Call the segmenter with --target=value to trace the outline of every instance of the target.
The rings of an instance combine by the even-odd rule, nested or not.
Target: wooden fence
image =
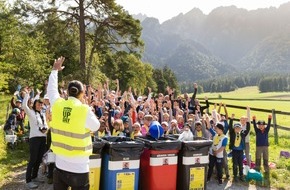
[[[280,111],[273,109],[271,110],[267,109],[255,108],[251,107],[251,110],[260,112],[271,113],[272,115],[272,119],[273,123],[270,126],[274,128],[274,132],[275,144],[278,144],[278,129],[284,130],[286,131],[290,131],[290,125],[289,127],[285,126],[282,126],[278,124],[276,117],[277,113],[279,115],[286,115],[290,116],[290,112]],[[246,110],[247,108],[243,106],[231,105],[227,104],[226,107],[238,109],[241,109]],[[213,105],[217,102],[209,102],[210,105]],[[239,120],[238,118],[234,118],[234,120],[238,121]],[[201,103],[205,104],[206,103],[201,101]]]

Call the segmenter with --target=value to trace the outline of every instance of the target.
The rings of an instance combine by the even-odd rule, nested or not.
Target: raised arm
[[[192,84],[194,85],[194,92],[192,96],[190,101],[193,106],[195,105],[195,102],[194,101],[196,97],[197,91],[198,86],[197,83]]]
[[[120,94],[119,93],[119,81],[120,80],[116,79],[116,88],[117,86],[116,91],[116,95]]]
[[[219,113],[220,114],[222,103],[223,102],[219,103],[219,108],[218,106],[217,113]],[[215,103],[215,105],[216,105],[216,104]],[[216,108],[215,107],[215,109],[216,109]]]
[[[16,105],[14,101],[14,96],[13,96],[10,101],[11,106],[12,108],[16,107]]]
[[[251,119],[250,114],[250,108],[251,107],[247,106],[247,121],[250,122],[250,117]]]
[[[33,117],[34,112],[30,109],[28,105],[28,101],[30,97],[29,93],[30,92],[26,91],[24,93],[24,98],[22,103],[22,107],[27,115],[29,116],[27,117]]]
[[[272,115],[268,115],[268,121],[267,126],[265,130],[267,131],[265,132],[269,132],[271,125],[271,123]]]
[[[252,118],[253,124],[254,129],[257,134],[257,132],[258,130],[256,121],[256,117],[255,114]]]
[[[60,57],[54,61],[53,69],[49,77],[48,85],[47,88],[47,92],[51,105],[55,104],[54,103],[60,96],[58,92],[58,71],[60,71],[64,69],[63,63],[65,59],[64,57]]]
[[[223,105],[225,114],[225,119],[228,120],[228,111],[227,110],[225,102]]]
[[[232,115],[229,121],[229,129],[230,133],[234,131],[233,126],[233,120],[235,116],[235,114],[232,114]]]

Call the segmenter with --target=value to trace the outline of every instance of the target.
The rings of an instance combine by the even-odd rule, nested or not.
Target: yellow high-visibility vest
[[[104,137],[105,137],[106,133],[105,130],[102,132],[98,131],[98,136],[99,138]]]
[[[52,112],[51,131],[51,135],[52,139],[51,148],[55,154],[71,157],[76,156],[86,156],[92,154],[92,142],[90,132],[90,130],[86,129],[85,126],[88,110],[89,112],[89,106],[83,104],[79,101],[72,98],[66,100],[59,98],[52,107]]]
[[[113,129],[112,136],[120,136],[118,135],[122,132],[121,131],[117,131],[116,129]]]

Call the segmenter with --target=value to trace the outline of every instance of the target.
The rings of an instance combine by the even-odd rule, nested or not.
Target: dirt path
[[[28,189],[26,186],[25,179],[26,167],[24,167],[17,169],[9,178],[5,179],[5,181],[0,183],[0,190],[24,190]],[[47,184],[47,180],[46,176],[44,176],[40,171],[38,177],[41,179],[45,180],[45,183],[39,184],[38,190],[53,190],[53,185]],[[41,171],[41,170],[42,169],[38,170]]]
[[[15,171],[12,176],[5,180],[5,182],[0,184],[0,190],[24,190],[29,189],[26,187],[25,180],[25,175],[26,169],[27,168],[23,167]],[[272,188],[267,188],[257,187],[254,185],[250,185],[246,183],[240,184],[242,183],[232,183],[232,181],[230,180],[226,181],[225,180],[223,185],[219,186],[215,180],[210,181],[212,182],[207,183],[207,189],[210,190],[225,190],[223,189],[232,190],[247,190],[245,189],[254,190],[272,190]],[[47,182],[46,182],[42,184],[39,184],[39,186],[36,190],[53,190],[53,185],[47,184]],[[39,178],[43,179],[47,181],[47,179],[44,175],[40,174],[39,173]]]

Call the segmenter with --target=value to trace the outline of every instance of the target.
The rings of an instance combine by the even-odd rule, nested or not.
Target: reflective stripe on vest
[[[56,142],[52,142],[52,145],[55,146],[60,147],[67,150],[71,151],[76,150],[81,151],[85,151],[92,150],[92,145],[89,145],[85,147],[78,147],[72,146],[62,143]]]
[[[79,139],[83,139],[87,137],[90,137],[91,136],[90,133],[83,134],[79,134],[71,132],[69,132],[57,129],[52,128],[51,131],[52,132],[56,134],[62,135],[68,137],[76,138]]]
[[[85,128],[88,111],[91,109],[87,105],[83,104],[78,100],[74,98],[69,97],[68,101],[60,98],[53,104],[52,109],[51,133],[52,141],[51,148],[56,155],[60,155],[69,157],[82,156],[87,156],[92,154],[92,141],[89,130]]]

